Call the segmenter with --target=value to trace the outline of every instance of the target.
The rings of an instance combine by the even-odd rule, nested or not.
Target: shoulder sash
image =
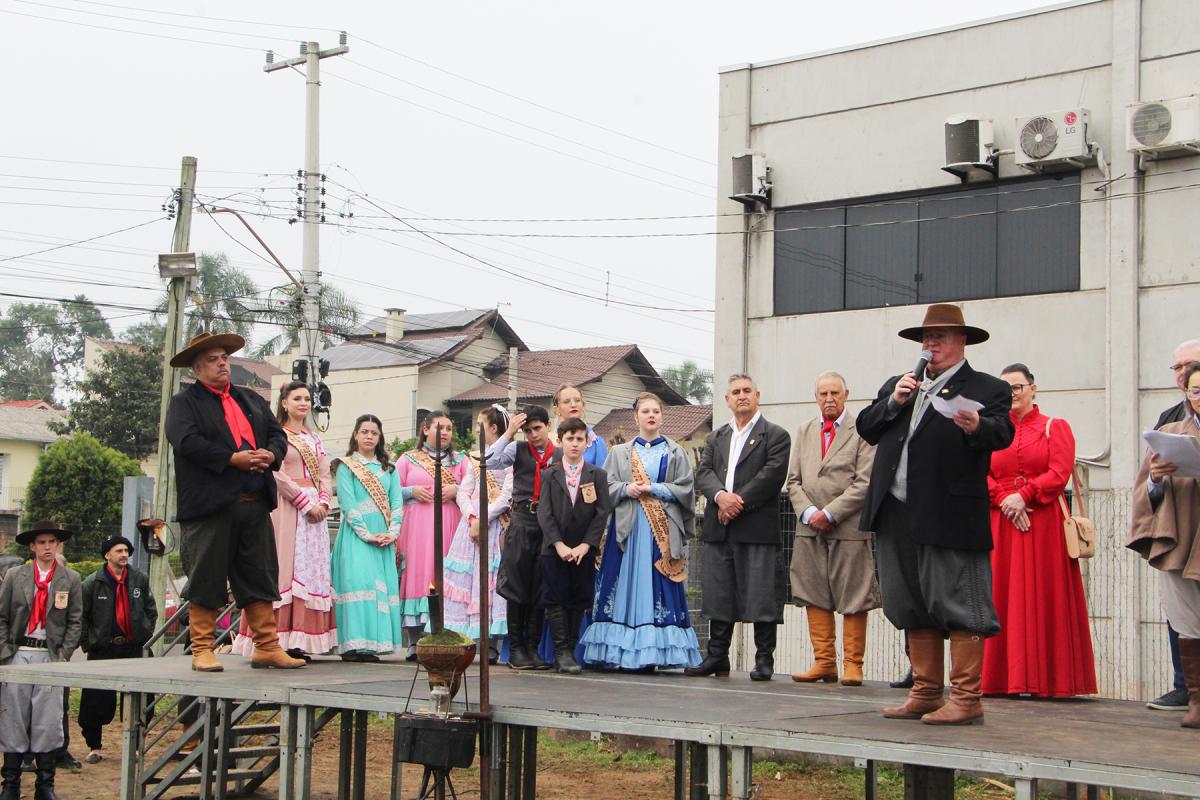
[[[391,515],[390,501],[386,491],[383,487],[377,476],[372,473],[365,464],[352,457],[346,457],[340,461],[350,470],[363,486],[385,519],[390,525]]]
[[[669,520],[661,501],[649,494],[644,494],[638,498],[650,524],[655,541],[662,557],[654,563],[654,567],[667,578],[675,582],[685,582],[687,578],[685,559],[672,559],[669,534]],[[651,483],[636,447],[631,447],[632,476],[635,483],[646,484]]]
[[[316,454],[306,441],[299,435],[284,428],[288,441],[299,453],[313,483],[319,490],[322,478],[320,471],[320,463]]]

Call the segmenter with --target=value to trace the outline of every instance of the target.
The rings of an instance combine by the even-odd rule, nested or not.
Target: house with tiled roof
[[[686,448],[701,447],[712,429],[713,409],[711,404],[698,405],[672,406],[665,407],[660,429],[662,434],[678,442]],[[639,434],[633,408],[615,408],[594,426],[595,433],[611,445],[631,440]]]
[[[7,544],[8,539],[15,534],[24,501],[26,488],[41,455],[60,435],[50,429],[50,424],[64,422],[67,416],[64,412],[43,401],[11,401],[0,404],[0,548]]]
[[[246,357],[245,355],[236,355],[230,357],[231,379],[234,385],[253,390],[269,402],[273,402],[272,387],[272,380],[283,372],[280,368],[270,361]],[[99,365],[100,359],[104,353],[120,349],[130,350],[137,346],[131,343],[85,336],[84,347],[84,373],[95,370]],[[190,372],[185,370],[181,378],[182,383],[187,384],[193,381]]]
[[[585,420],[594,426],[615,409],[629,409],[638,393],[649,391],[658,394],[667,406],[686,406],[689,402],[666,383],[635,344],[553,350],[523,351],[518,354],[515,383],[518,403],[542,405],[549,410],[554,392],[564,382],[580,387],[585,399]],[[469,390],[446,399],[446,406],[459,415],[472,419],[484,408],[494,403],[507,403],[509,392],[508,357],[496,357],[484,372],[488,380]]]

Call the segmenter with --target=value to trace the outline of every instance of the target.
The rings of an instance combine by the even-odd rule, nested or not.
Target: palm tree
[[[249,341],[254,321],[251,307],[259,291],[248,274],[230,264],[225,253],[201,253],[198,260],[197,273],[192,283],[186,315],[186,338],[190,338],[203,331],[234,332]],[[166,302],[165,298],[156,310],[159,315],[165,313]]]
[[[267,322],[278,332],[255,349],[255,355],[260,358],[292,350],[299,344],[299,333],[302,323],[302,316],[299,290],[292,284],[279,289],[282,297],[273,300],[269,309],[260,312],[260,321]],[[322,345],[327,348],[336,344],[335,338],[345,338],[358,320],[358,307],[345,291],[329,284],[321,284],[318,296],[318,316]]]

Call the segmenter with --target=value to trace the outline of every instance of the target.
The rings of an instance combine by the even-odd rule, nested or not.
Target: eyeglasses
[[[1019,384],[1011,384],[1011,390],[1013,394],[1019,393],[1032,384],[1026,384],[1023,383]]]
[[[1182,362],[1171,365],[1170,369],[1174,372],[1179,372],[1188,368],[1200,362],[1194,361],[1188,361],[1186,362]]]

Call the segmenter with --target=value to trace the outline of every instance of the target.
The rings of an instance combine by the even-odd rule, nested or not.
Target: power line
[[[261,52],[262,48],[249,46],[195,39],[164,34],[146,32],[63,19],[32,14],[5,9],[0,9],[0,13],[93,29],[184,42],[194,43],[236,49]]]
[[[71,160],[52,158],[0,154],[0,159],[5,159],[63,164],[81,166],[98,166],[125,169],[134,169],[176,172],[178,168],[174,167],[106,162]],[[276,173],[240,170],[212,169],[206,169],[205,173],[247,175],[258,177],[293,177],[294,173]]]
[[[73,13],[145,24],[211,33],[272,41],[285,41],[291,43],[294,39],[286,39],[279,37],[245,33],[227,30],[188,25],[177,23],[163,22],[136,17],[131,17],[81,9],[77,9],[31,0],[12,0],[25,5]]]
[[[185,18],[189,18],[258,26],[305,31],[315,30],[340,32],[339,29],[314,26],[306,26],[277,23],[262,22],[250,20],[226,18],[147,8],[99,2],[95,0],[71,0],[72,2],[89,5]]]
[[[31,252],[12,256],[0,257],[0,263],[23,258],[75,246],[105,238],[147,226],[165,219],[161,214],[151,220],[112,231]]]

